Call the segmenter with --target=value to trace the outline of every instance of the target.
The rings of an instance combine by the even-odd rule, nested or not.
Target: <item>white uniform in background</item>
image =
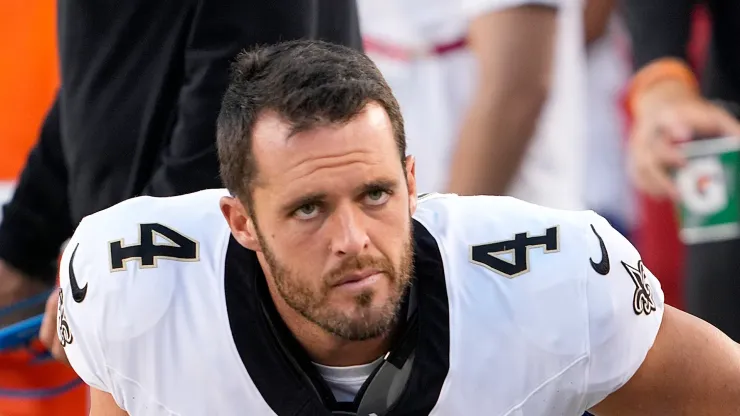
[[[419,340],[406,394],[391,415],[412,414],[420,408],[433,415],[577,416],[626,383],[642,363],[658,332],[664,308],[660,284],[643,265],[636,250],[602,218],[591,212],[561,211],[537,206],[508,197],[433,195],[421,199],[414,220],[416,275],[414,286],[419,322]],[[261,305],[272,300],[259,289],[262,274],[255,254],[235,242],[219,209],[219,198],[228,194],[222,189],[168,198],[137,197],[85,218],[62,255],[58,334],[72,366],[87,384],[109,393],[132,416],[159,415],[307,415],[326,414],[314,394],[286,363]],[[351,399],[370,372],[369,366],[318,368],[339,401]]]
[[[417,184],[421,192],[442,192],[447,184],[451,159],[461,124],[475,88],[476,71],[474,58],[468,49],[460,44],[467,34],[469,23],[475,18],[486,13],[529,4],[551,5],[559,8],[558,27],[552,89],[524,162],[512,185],[510,194],[521,199],[547,206],[568,209],[582,209],[585,121],[585,62],[582,0],[359,0],[361,25],[368,55],[375,61],[388,81],[400,103],[406,123],[409,153],[417,156]],[[408,51],[417,51],[416,56],[409,56]],[[441,48],[443,53],[429,52]]]
[[[611,18],[604,35],[590,44],[587,51],[587,68],[588,96],[586,156],[584,195],[587,207],[594,210],[628,228],[632,225],[634,214],[634,196],[626,170],[626,115],[622,108],[621,101],[631,73],[629,54],[628,36],[616,14]]]

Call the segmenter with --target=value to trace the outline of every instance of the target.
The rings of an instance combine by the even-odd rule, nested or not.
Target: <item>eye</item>
[[[300,207],[294,211],[293,215],[297,218],[301,220],[309,220],[315,218],[319,213],[319,206],[316,204],[305,204]]]
[[[389,199],[390,195],[388,191],[380,189],[375,189],[377,190],[372,190],[366,193],[366,203],[369,205],[376,206],[384,204]]]

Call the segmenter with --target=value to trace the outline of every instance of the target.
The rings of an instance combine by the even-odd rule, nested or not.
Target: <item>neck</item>
[[[313,362],[327,366],[342,367],[366,364],[374,361],[388,351],[391,345],[391,338],[390,334],[362,341],[347,341],[327,332],[298,314],[290,308],[285,309],[277,307],[278,311],[289,329],[306,351]]]
[[[308,320],[289,306],[278,293],[268,278],[268,288],[272,299],[277,311],[288,328],[307,353],[313,362],[328,366],[340,367],[366,364],[374,361],[390,349],[393,331],[381,336],[361,341],[349,341],[331,334],[314,323]]]

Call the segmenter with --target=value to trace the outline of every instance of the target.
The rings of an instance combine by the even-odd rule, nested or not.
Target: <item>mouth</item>
[[[347,285],[354,284],[362,282],[371,277],[376,276],[382,273],[382,271],[378,269],[363,269],[343,276],[340,280],[333,285],[335,287]]]

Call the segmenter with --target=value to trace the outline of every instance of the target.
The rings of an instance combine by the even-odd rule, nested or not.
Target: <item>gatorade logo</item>
[[[723,210],[728,205],[727,184],[727,178],[722,164],[717,157],[704,157],[690,160],[686,166],[677,173],[677,183],[682,200],[688,210],[698,215],[709,215]]]

